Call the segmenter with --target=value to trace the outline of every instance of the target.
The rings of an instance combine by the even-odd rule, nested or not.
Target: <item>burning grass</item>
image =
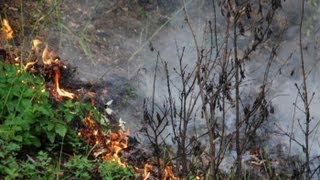
[[[116,130],[112,130],[96,121],[103,117],[94,106],[96,93],[89,90],[82,94],[75,90],[66,90],[61,85],[61,74],[66,67],[60,58],[56,57],[54,52],[49,50],[47,43],[35,38],[32,42],[32,52],[24,66],[24,60],[18,60],[14,52],[1,46],[4,59],[0,64],[5,73],[3,78],[9,86],[2,84],[3,88],[8,88],[10,92],[2,91],[4,99],[4,106],[1,106],[0,123],[0,130],[3,135],[0,142],[5,149],[0,148],[4,155],[12,158],[16,163],[13,167],[6,160],[0,157],[1,164],[0,169],[7,169],[0,173],[0,178],[32,178],[37,177],[56,178],[114,178],[119,177],[127,179],[153,179],[160,174],[163,179],[178,179],[172,172],[172,162],[166,165],[162,164],[157,167],[156,161],[151,160],[152,153],[142,161],[143,166],[135,164],[127,158],[132,154],[129,148],[139,151],[138,147],[130,146],[129,139],[129,134],[122,125]],[[3,37],[8,40],[13,38],[13,31],[7,20],[2,20],[2,27]],[[56,144],[60,145],[59,159],[53,159],[55,153]],[[86,145],[91,149],[80,155],[73,153],[78,152]],[[12,134],[4,133],[9,127],[19,129]],[[90,94],[88,103],[81,100],[85,94]],[[14,93],[21,81],[22,85],[16,94],[11,94],[11,88]],[[43,153],[44,148],[54,149],[51,153]],[[51,165],[55,161],[60,162],[58,167]],[[28,150],[35,146],[38,153]],[[76,139],[81,143],[77,145],[72,141]],[[94,173],[96,166],[100,176]],[[113,174],[104,173],[112,170]],[[48,171],[48,174],[43,174],[42,171]],[[12,144],[6,140],[13,140]],[[27,174],[33,170],[34,174]],[[23,79],[26,75],[29,79]],[[31,127],[35,128],[36,134]],[[114,116],[110,112],[109,116]],[[12,150],[12,146],[17,147]],[[23,160],[27,156],[27,161]],[[99,163],[94,165],[94,161]],[[19,160],[23,163],[18,164]]]

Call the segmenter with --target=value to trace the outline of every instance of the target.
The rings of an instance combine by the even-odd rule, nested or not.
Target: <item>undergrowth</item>
[[[0,108],[0,179],[93,179],[120,179],[119,176],[129,179],[133,176],[132,168],[123,167],[115,163],[91,158],[90,153],[91,145],[86,144],[76,134],[76,124],[80,124],[88,111],[94,111],[96,119],[100,117],[100,113],[88,103],[84,103],[74,100],[69,100],[58,103],[51,100],[45,86],[44,78],[24,71],[21,67],[11,64],[0,62],[0,95],[1,99]]]

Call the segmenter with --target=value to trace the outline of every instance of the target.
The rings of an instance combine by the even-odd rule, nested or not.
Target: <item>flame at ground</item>
[[[113,160],[119,164],[120,166],[127,167],[128,163],[124,161],[120,158],[122,151],[128,147],[128,132],[121,130],[117,132],[111,132],[105,133],[102,127],[95,123],[93,118],[93,114],[90,110],[85,119],[85,128],[79,131],[78,135],[84,138],[90,144],[94,145],[95,149],[93,154],[97,157],[100,156],[106,160]],[[164,168],[162,174],[162,180],[178,180],[179,178],[174,175],[172,168],[172,163],[170,162],[164,166],[164,161],[160,159],[160,166]],[[151,174],[155,170],[153,165],[149,163],[145,163],[143,168],[134,167],[137,173],[141,174],[143,180],[147,180],[150,178]]]
[[[86,128],[82,129],[78,134],[82,137],[88,142],[97,146],[97,151],[93,154],[96,156],[103,154],[103,159],[112,159],[122,166],[127,166],[126,163],[122,162],[120,156],[121,151],[127,148],[128,146],[127,136],[127,132],[123,131],[115,132],[111,132],[105,133],[102,127],[99,127],[94,121],[92,117],[93,112],[89,112],[85,119],[85,124]]]
[[[2,29],[5,34],[6,38],[8,39],[12,39],[13,37],[13,31],[10,25],[9,26],[9,21],[7,19],[3,19],[2,22],[2,27],[3,25]]]
[[[45,47],[42,53],[41,58],[42,56],[42,61],[45,66],[49,66],[53,67],[54,75],[54,91],[56,92],[55,96],[57,100],[61,100],[63,96],[64,97],[71,99],[77,98],[76,97],[76,95],[61,88],[60,87],[60,79],[61,73],[60,75],[60,70],[62,67],[62,61],[58,59],[54,58],[54,52],[48,50],[48,45],[49,44],[45,43]],[[40,53],[40,45],[43,43],[38,39],[34,39],[32,42],[32,51],[33,49],[36,53]],[[25,67],[27,68],[30,63]],[[35,62],[30,62],[33,63]]]
[[[119,165],[124,166],[126,166],[126,163],[121,162],[121,160],[119,156],[120,151],[128,147],[127,137],[127,133],[123,132],[124,131],[120,131],[116,133],[110,133],[106,136],[109,136],[109,138],[106,143],[106,146],[110,148],[109,149],[110,152],[106,154],[103,158],[105,159],[109,159],[111,156]]]
[[[48,49],[48,44],[45,44],[45,47],[42,54],[42,60],[45,65],[49,65],[55,62],[57,60],[54,60],[54,54],[51,50],[51,53]]]
[[[166,166],[165,166],[163,174],[163,179],[165,180],[169,179],[170,180],[178,180],[179,178],[174,175],[172,168],[172,164],[171,163],[169,164]]]
[[[111,132],[105,133],[103,129],[96,124],[92,117],[93,113],[90,111],[85,119],[85,123],[86,127],[77,134],[82,137],[90,143],[96,145],[93,147],[99,147],[100,149],[94,153],[96,157],[103,154],[102,158],[107,160],[112,159],[120,165],[124,167],[129,166],[126,162],[121,160],[120,156],[122,151],[128,147],[128,140],[127,138],[128,132],[121,130],[117,132]],[[57,93],[53,95],[59,100],[60,100],[64,97],[72,99],[76,98],[75,94],[64,90],[60,88],[60,83],[59,83],[61,75],[60,69],[62,68],[62,61],[56,58],[53,51],[48,51],[48,43],[43,43],[38,39],[32,40],[32,50],[36,52],[36,54],[40,54],[45,68],[48,67],[52,70],[53,74],[49,75],[50,77],[53,75],[54,85],[54,92]],[[142,179],[145,180],[149,179],[153,170],[154,166],[148,163],[145,163],[143,169],[135,168],[137,172],[141,173]],[[165,166],[163,170],[162,176],[164,180],[176,180],[180,178],[175,177],[172,170],[172,163],[169,164]],[[13,38],[13,31],[7,19],[3,19],[2,24],[1,30],[5,33],[6,38],[9,39]],[[38,62],[38,58],[33,62],[28,62],[25,67],[25,70],[28,70],[34,66]],[[41,55],[40,49],[40,44],[44,44],[44,48]],[[163,168],[163,163],[161,165]]]
[[[73,99],[77,96],[73,93],[68,92],[63,89],[61,89],[59,84],[60,76],[60,71],[59,69],[55,69],[54,72],[55,73],[54,76],[55,89],[57,93],[58,97],[56,98],[61,99],[61,97],[66,97],[72,99]]]
[[[148,163],[147,162],[144,166],[143,179],[143,180],[147,180],[150,176],[150,170],[152,169],[152,165]]]

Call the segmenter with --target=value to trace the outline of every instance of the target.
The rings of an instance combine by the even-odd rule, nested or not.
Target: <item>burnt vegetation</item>
[[[284,157],[270,158],[264,148],[268,132],[267,128],[273,121],[271,116],[277,112],[270,98],[270,89],[274,80],[270,75],[270,69],[276,61],[279,48],[287,29],[287,25],[280,24],[276,17],[277,11],[282,8],[282,0],[262,1],[252,1],[222,0],[222,1],[207,3],[212,7],[213,17],[208,20],[202,33],[204,38],[199,40],[200,35],[188,14],[188,8],[184,5],[185,22],[193,39],[194,51],[196,51],[196,57],[190,65],[185,58],[185,48],[176,43],[178,67],[168,67],[168,61],[174,60],[164,60],[161,56],[161,50],[153,49],[157,55],[153,84],[153,95],[145,104],[143,126],[142,130],[146,135],[158,159],[163,158],[163,153],[169,150],[172,154],[166,157],[173,161],[176,173],[179,177],[190,178],[195,176],[213,179],[248,179],[280,179],[295,178],[314,179],[319,173],[318,156],[310,158],[309,135],[311,134],[310,101],[313,97],[308,95],[307,76],[304,65],[303,50],[299,51],[301,55],[302,86],[295,85],[298,93],[304,105],[305,122],[298,121],[305,137],[304,143],[298,140],[292,135],[286,132],[274,123],[278,133],[284,134],[300,146],[303,150],[305,158],[299,167],[286,164],[285,166],[290,169],[286,172],[279,169],[279,163],[283,164]],[[246,65],[254,61],[257,53],[261,53],[266,46],[270,48],[269,54],[264,54],[266,61],[255,93],[244,93],[249,90],[245,85],[251,75],[246,70]],[[157,75],[160,71],[165,74],[167,90],[166,97],[163,103],[155,102]],[[222,14],[224,21],[224,28],[223,37],[219,37],[217,30],[217,12]],[[300,48],[304,47],[301,39],[303,18],[301,16],[300,33]],[[224,162],[229,153],[235,153],[232,160]],[[223,162],[229,164],[230,169],[226,171],[222,166]],[[250,158],[245,160],[242,158],[249,152]],[[302,0],[301,12],[303,16],[304,2]],[[230,116],[232,116],[232,122],[230,126]],[[294,69],[289,75],[293,75]],[[300,160],[294,163],[301,163]]]

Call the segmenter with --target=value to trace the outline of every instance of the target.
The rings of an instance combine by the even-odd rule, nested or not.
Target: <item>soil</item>
[[[166,0],[157,1],[147,0],[140,0],[136,1],[126,0],[119,0],[95,1],[81,0],[76,2],[68,0],[62,2],[50,0],[22,2],[21,5],[19,0],[1,1],[1,17],[5,17],[9,19],[10,23],[14,30],[16,45],[23,44],[26,49],[30,49],[30,41],[35,38],[39,38],[48,43],[50,47],[61,57],[65,60],[65,63],[69,63],[77,67],[79,73],[78,77],[84,80],[96,80],[100,78],[106,79],[114,74],[129,77],[132,75],[128,71],[128,66],[130,66],[128,59],[137,49],[145,39],[161,25],[167,18],[166,14],[173,12],[179,3]]]

